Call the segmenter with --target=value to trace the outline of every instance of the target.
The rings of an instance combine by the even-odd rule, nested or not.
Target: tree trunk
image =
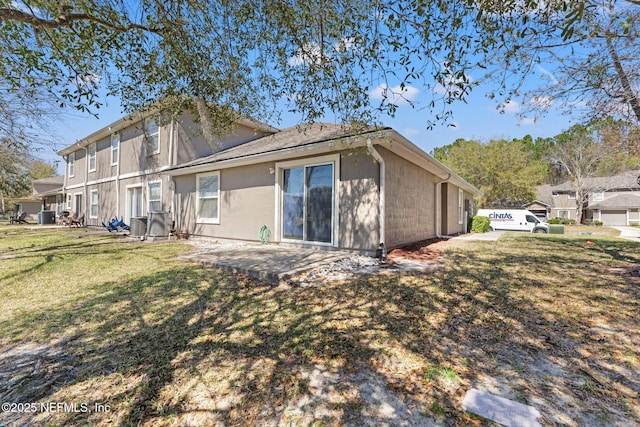
[[[616,50],[612,43],[611,38],[607,37],[606,42],[614,67],[622,85],[623,90],[622,97],[627,104],[632,108],[637,122],[640,122],[640,100],[634,91],[628,76],[623,67]]]

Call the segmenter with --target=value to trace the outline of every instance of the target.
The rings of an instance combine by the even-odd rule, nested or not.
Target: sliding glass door
[[[334,169],[333,164],[320,164],[322,165],[305,166],[283,169],[282,224],[282,238],[286,240],[293,240],[326,243],[332,243],[333,239],[334,195]]]

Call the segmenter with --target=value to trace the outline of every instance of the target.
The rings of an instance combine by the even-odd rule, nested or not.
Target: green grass
[[[205,425],[325,425],[358,424],[363,408],[371,408],[360,385],[364,378],[383,379],[388,392],[451,425],[481,425],[483,421],[464,412],[459,404],[468,388],[501,380],[524,402],[546,402],[538,408],[549,422],[561,424],[567,406],[558,399],[558,393],[568,398],[583,422],[598,420],[640,422],[638,405],[640,337],[637,315],[640,307],[639,279],[631,274],[640,264],[640,245],[610,236],[508,234],[498,242],[465,242],[447,247],[440,270],[421,273],[386,274],[316,287],[286,289],[176,260],[176,256],[193,248],[176,242],[148,244],[84,230],[35,231],[9,225],[0,227],[0,352],[23,346],[46,346],[51,353],[11,380],[17,385],[3,396],[5,401],[91,402],[109,405],[109,411],[86,413],[48,412],[24,417],[20,424]],[[0,425],[16,420],[0,413]]]

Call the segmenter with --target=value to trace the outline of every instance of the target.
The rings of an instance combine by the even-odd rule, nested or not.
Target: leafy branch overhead
[[[639,9],[637,0],[530,0],[506,2],[495,0],[418,1],[402,0],[321,1],[179,0],[171,2],[149,1],[83,0],[67,3],[56,0],[28,1],[0,0],[0,81],[7,92],[48,91],[60,105],[94,113],[101,106],[100,89],[119,97],[128,113],[153,105],[169,113],[189,108],[218,132],[229,127],[236,113],[277,124],[280,111],[294,111],[304,122],[331,116],[338,122],[378,124],[383,114],[394,115],[402,103],[426,109],[425,126],[450,121],[452,102],[466,99],[474,87],[488,80],[498,83],[496,92],[488,94],[502,102],[520,95],[530,74],[541,71],[546,79],[539,93],[527,93],[530,107],[543,109],[560,102],[574,110],[578,104],[590,111],[607,111],[637,123],[640,116],[637,93],[638,82],[637,19]]]

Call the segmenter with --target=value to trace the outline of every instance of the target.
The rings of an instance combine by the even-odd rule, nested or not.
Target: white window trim
[[[221,205],[220,207],[221,182],[220,171],[216,171],[212,172],[202,173],[196,175],[196,223],[201,224],[212,224],[219,225],[220,223],[221,211],[220,213]],[[217,176],[218,178],[217,204],[217,218],[202,218],[199,216],[200,208],[200,178],[209,176]]]
[[[152,212],[151,205],[151,204],[153,200],[151,199],[150,186],[154,184],[159,184],[160,186],[160,198],[159,200],[162,207],[162,200],[163,202],[162,193],[162,181],[160,180],[154,180],[156,181],[151,181],[147,183],[147,212]],[[157,211],[152,211],[155,212]]]
[[[96,143],[92,143],[87,146],[87,159],[88,171],[91,172],[95,172],[97,168],[97,147]],[[91,154],[91,150],[93,147],[93,154]],[[93,167],[92,169],[91,165],[93,159]]]
[[[280,241],[301,244],[311,244],[320,246],[337,247],[339,238],[339,224],[338,220],[339,210],[339,186],[340,154],[329,155],[302,159],[275,163],[276,177],[276,182],[275,189],[276,193],[275,220],[275,236]],[[301,240],[286,239],[282,237],[283,212],[282,205],[282,200],[283,170],[290,168],[314,166],[324,165],[322,164],[333,164],[333,204],[332,227],[332,242],[320,242]]]
[[[92,190],[90,191],[89,212],[89,218],[93,219],[97,219],[98,217],[99,203],[99,195],[98,190]],[[96,196],[96,205],[95,203],[96,209],[96,214],[94,215],[92,214],[93,202],[93,197],[94,193]]]
[[[145,139],[146,147],[148,147],[148,138],[155,135],[157,136],[157,145],[156,149],[152,152],[147,153],[148,156],[155,155],[160,153],[160,143],[161,145],[160,136],[160,124],[154,119],[149,118],[145,122]],[[149,123],[155,123],[157,127],[157,131],[153,133],[149,133],[148,126]]]
[[[604,199],[604,190],[597,190],[592,192],[592,201],[594,202],[603,201]]]
[[[145,186],[141,183],[126,185],[125,190],[125,222],[129,222],[131,218],[131,203],[129,197],[129,190],[136,188],[142,188]],[[145,207],[144,198],[144,189],[142,192],[143,200],[142,207],[143,213],[142,211],[141,216],[145,216],[144,207]]]
[[[118,164],[119,163],[120,153],[120,135],[119,133],[115,133],[111,135],[111,165],[114,166]],[[113,144],[115,139],[117,139],[117,148],[114,149],[114,145]],[[114,160],[114,150],[117,153],[115,162]]]
[[[76,204],[77,196],[80,195],[81,197],[81,203],[86,204],[84,192],[77,192],[73,194],[73,213],[75,213],[75,215],[80,215],[79,211],[82,210],[84,211],[83,206],[80,206],[81,209],[78,209],[78,205],[77,207]]]
[[[68,159],[68,177],[71,178],[75,177],[75,161],[76,159],[75,152],[69,154]]]
[[[66,198],[66,210],[68,211],[72,210],[73,202],[73,196],[71,193],[67,193]]]

